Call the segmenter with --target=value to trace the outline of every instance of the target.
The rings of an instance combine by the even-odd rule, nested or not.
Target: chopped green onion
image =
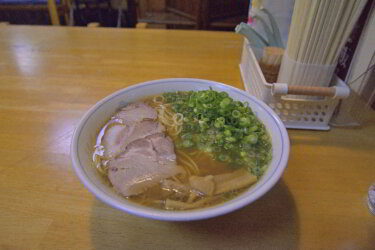
[[[256,144],[258,140],[258,137],[256,135],[252,134],[249,135],[244,138],[245,142],[252,144]]]
[[[241,117],[239,123],[241,127],[248,127],[250,124],[250,119],[247,117]]]
[[[227,98],[224,98],[220,103],[220,107],[224,109],[225,108],[232,102],[231,99]]]
[[[229,161],[230,157],[228,155],[224,154],[220,154],[218,157],[219,160],[224,162]]]
[[[178,137],[179,142],[175,144],[177,148],[196,148],[203,151],[212,153],[214,158],[243,167],[258,174],[262,173],[270,160],[272,156],[271,150],[272,146],[271,142],[264,125],[260,122],[252,111],[247,102],[242,102],[234,100],[225,92],[220,92],[210,89],[199,91],[173,92],[163,94],[164,102],[171,104],[173,112],[180,113],[183,117],[182,131]],[[253,170],[256,166],[259,169]]]
[[[191,133],[185,133],[187,134],[182,134],[181,137],[182,139],[186,139],[191,140],[193,137]]]
[[[195,144],[190,140],[185,140],[182,142],[182,146],[186,148],[189,148],[193,146]]]
[[[226,137],[225,140],[229,142],[235,142],[237,139],[234,137]]]
[[[235,118],[239,118],[241,115],[240,111],[236,110],[233,110],[232,112],[232,116]]]
[[[249,129],[251,132],[254,132],[258,130],[258,126],[257,125],[255,125],[253,126]]]
[[[228,137],[231,136],[232,136],[232,132],[231,131],[227,129],[227,130],[224,131],[224,135]]]

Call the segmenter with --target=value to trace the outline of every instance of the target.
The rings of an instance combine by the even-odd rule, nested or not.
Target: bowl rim
[[[80,120],[73,134],[70,150],[72,165],[78,177],[85,187],[101,201],[115,208],[128,213],[142,217],[159,220],[170,221],[188,221],[206,219],[222,215],[241,208],[257,200],[271,189],[278,181],[281,177],[287,165],[289,154],[290,146],[288,134],[284,125],[276,113],[262,101],[242,90],[219,82],[208,80],[192,78],[166,78],[164,79],[153,80],[135,84],[117,91],[100,100],[87,111]],[[277,166],[272,174],[266,182],[264,182],[262,188],[257,190],[249,197],[243,197],[235,202],[226,204],[221,206],[215,206],[201,209],[182,211],[168,211],[153,209],[134,204],[124,204],[109,196],[95,184],[91,182],[80,162],[78,151],[78,143],[80,134],[87,121],[97,109],[113,98],[124,93],[140,87],[145,87],[152,84],[175,82],[190,82],[205,84],[213,84],[237,93],[249,98],[261,108],[265,110],[274,121],[280,132],[282,144],[282,150],[281,157]]]

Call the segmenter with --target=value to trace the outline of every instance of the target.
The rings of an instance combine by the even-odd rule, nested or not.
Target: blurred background
[[[233,31],[234,27],[242,21],[246,22],[249,8],[249,0],[192,0],[188,1],[180,0],[0,0],[0,22],[11,24],[42,25],[96,26],[107,27],[126,27],[147,26],[147,28],[186,29],[196,29]]]
[[[290,29],[293,11],[295,3],[327,3],[323,1],[287,0],[152,0],[0,0],[0,26],[11,25],[42,25],[100,27],[176,29],[208,30],[221,31],[234,31],[237,25],[241,24],[240,28],[247,28],[242,32],[236,28],[236,32],[246,36],[252,45],[256,42],[254,31],[258,32],[265,37],[268,42],[272,41],[271,37],[280,33],[282,42],[276,47],[287,48],[288,38],[296,38],[299,31],[292,36],[288,35]],[[358,17],[354,20],[348,36],[339,43],[346,42],[337,50],[342,52],[335,62],[335,74],[347,84],[355,95],[350,96],[360,96],[365,105],[357,105],[352,101],[345,101],[348,106],[341,109],[352,109],[356,117],[364,110],[363,106],[375,109],[375,13],[375,0],[366,0],[350,1],[346,3],[363,3],[361,10],[357,11]],[[262,10],[267,10],[276,20],[271,32],[265,32],[264,25],[270,25]],[[298,24],[307,18],[306,14],[296,18]],[[316,17],[311,24],[318,23],[320,18]],[[279,72],[280,62],[277,64],[276,77]],[[278,26],[280,32],[275,32],[274,26]],[[277,45],[268,44],[269,48]],[[337,32],[331,32],[335,37]],[[323,24],[320,29],[325,29]],[[252,46],[253,51],[257,46]]]

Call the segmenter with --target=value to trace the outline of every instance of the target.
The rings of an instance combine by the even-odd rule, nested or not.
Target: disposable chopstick
[[[309,45],[311,44],[309,43],[312,39],[312,33],[314,26],[316,26],[317,17],[317,13],[319,8],[320,1],[310,1],[311,4],[309,8],[310,8],[308,12],[308,17],[306,18],[307,22],[304,30],[301,42],[301,50],[299,53],[298,61],[303,62],[301,63],[306,63],[305,59],[306,55],[309,51],[310,49]]]
[[[315,83],[327,81],[337,60],[342,47],[348,37],[367,0],[296,0],[289,35],[287,47],[284,57],[289,57],[287,61],[289,66],[282,67],[282,71],[287,70],[283,77],[284,82],[288,76],[293,84],[306,85],[308,82]],[[304,77],[310,78],[307,82],[299,80]]]
[[[324,29],[324,23],[326,22],[327,14],[328,10],[327,5],[329,5],[331,1],[319,1],[319,7],[316,19],[311,36],[311,38],[309,42],[309,49],[306,54],[306,57],[304,61],[309,64],[315,63],[313,61],[313,57],[316,51],[317,46],[318,46],[321,35]]]
[[[288,36],[292,38],[288,41],[287,52],[288,50],[288,56],[292,59],[296,60],[297,58],[298,49],[299,43],[299,35],[301,31],[301,22],[299,22],[301,15],[302,12],[305,6],[305,1],[299,0],[296,1],[300,1],[300,4],[296,4],[294,8],[294,13],[296,14],[293,14],[291,28],[290,27],[291,32]]]
[[[329,52],[327,60],[328,63],[333,63],[333,59],[335,56],[336,52],[341,40],[343,39],[343,36],[345,32],[345,28],[348,28],[348,24],[350,21],[351,11],[352,13],[353,9],[356,0],[350,0],[352,1],[348,1],[347,4],[346,8],[342,16],[341,23],[338,28],[337,33],[333,40],[332,47],[332,48]]]
[[[298,41],[299,39],[298,46],[298,50],[296,58],[297,61],[301,61],[303,50],[304,50],[303,45],[304,45],[303,43],[304,35],[306,35],[306,27],[311,24],[309,24],[309,18],[301,18],[299,24],[300,22],[300,32],[301,36],[298,36]],[[312,1],[303,1],[305,2],[305,6],[303,10],[303,15],[306,16],[310,16],[311,10]],[[316,1],[312,2],[315,3],[315,2]]]
[[[328,61],[328,57],[330,52],[333,48],[332,47],[334,40],[337,35],[337,31],[340,25],[343,21],[343,16],[346,9],[345,7],[347,6],[348,0],[344,0],[346,1],[339,1],[340,3],[337,14],[334,17],[333,15],[334,21],[331,27],[332,27],[332,31],[328,34],[326,34],[328,37],[327,43],[324,45],[326,46],[323,53],[322,62],[323,64]]]
[[[326,13],[323,24],[320,28],[321,30],[320,34],[316,37],[317,44],[312,54],[312,58],[310,61],[311,64],[322,64],[323,62],[321,61],[328,38],[327,34],[332,31],[331,30],[332,24],[334,20],[334,16],[336,15],[337,10],[336,6],[338,6],[338,1],[324,1],[326,5],[325,6],[323,6],[327,8]]]
[[[313,39],[312,43],[311,48],[308,55],[307,56],[307,63],[310,64],[315,64],[317,63],[314,59],[318,51],[318,49],[321,45],[321,43],[320,42],[323,36],[324,32],[327,28],[328,23],[329,21],[329,17],[328,13],[330,13],[330,5],[333,4],[331,1],[323,1],[319,6],[319,10],[317,20],[318,18],[318,22],[314,32],[312,35]]]
[[[350,19],[351,20],[349,26],[346,31],[344,38],[341,42],[339,47],[340,51],[341,49],[344,45],[345,44],[347,39],[352,31],[354,27],[356,22],[361,14],[366,4],[366,1],[364,0],[360,0],[362,1],[356,1],[356,9],[353,15]],[[336,57],[334,58],[335,62],[338,58],[340,52],[339,50],[337,54],[336,52]]]

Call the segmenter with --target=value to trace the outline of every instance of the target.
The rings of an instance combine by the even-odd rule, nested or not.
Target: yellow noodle
[[[190,160],[185,158],[180,157],[178,160],[181,164],[182,162],[182,166],[188,171],[189,175],[198,175],[199,173],[199,169],[195,163],[193,162],[195,161],[188,161]]]
[[[182,130],[182,126],[179,126],[177,130],[177,134],[180,134]]]
[[[157,109],[158,113],[158,117],[160,121],[163,125],[168,125],[166,126],[172,127],[176,126],[176,123],[172,116],[168,115],[168,113],[163,105],[160,105],[160,109]]]
[[[108,174],[108,169],[107,167],[102,165],[103,164],[97,164],[97,165],[96,167],[99,172],[105,176],[109,175]]]
[[[173,116],[173,120],[176,124],[181,125],[182,125],[183,121],[183,117],[184,118],[182,114],[180,113],[175,114]]]
[[[177,153],[184,157],[195,166],[197,166],[194,161],[195,160],[192,160],[190,156],[189,156],[185,153],[181,151],[178,150]]]
[[[184,157],[191,165],[193,168],[194,175],[195,174],[199,174],[200,170],[199,172],[199,168],[195,162],[190,156],[185,153],[181,151],[177,151],[177,155],[178,153],[179,155]]]
[[[183,115],[179,113],[174,113],[171,108],[171,104],[167,104],[159,103],[158,97],[153,97],[153,103],[158,114],[158,120],[165,126],[169,136],[170,136],[175,140],[182,130],[183,119]],[[190,175],[199,173],[199,169],[195,162],[187,155],[183,153],[182,155],[181,152],[178,161],[180,164],[187,172]],[[179,178],[173,177],[174,181]]]
[[[188,152],[189,155],[194,156],[198,156],[203,152],[196,150],[194,151]]]
[[[174,126],[174,125],[173,121],[171,121],[162,116],[159,116],[159,118],[160,122],[164,125],[170,126],[170,127]]]
[[[171,180],[172,178],[175,182],[179,183],[182,183],[180,179],[179,179],[175,176],[171,177]]]
[[[175,126],[170,129],[172,130],[173,128],[174,132],[175,133],[171,132],[170,135],[177,136],[179,133],[180,135],[180,133],[182,129],[182,127],[179,127]]]
[[[175,115],[173,112],[167,109],[165,109],[166,114],[173,117],[173,115]]]
[[[184,169],[188,172],[189,175],[195,174],[194,171],[194,166],[192,165],[187,161],[183,159],[178,159],[179,162],[183,164],[180,165],[185,168]]]
[[[158,104],[162,104],[164,101],[164,97],[161,95],[157,96],[156,95],[153,99],[153,102]]]
[[[174,114],[171,110],[170,112],[170,107],[165,107],[168,106],[164,104],[160,104],[156,109],[158,113],[158,117],[160,122],[164,125],[169,133],[169,135],[175,139],[181,132],[182,131],[183,115],[181,114]]]

